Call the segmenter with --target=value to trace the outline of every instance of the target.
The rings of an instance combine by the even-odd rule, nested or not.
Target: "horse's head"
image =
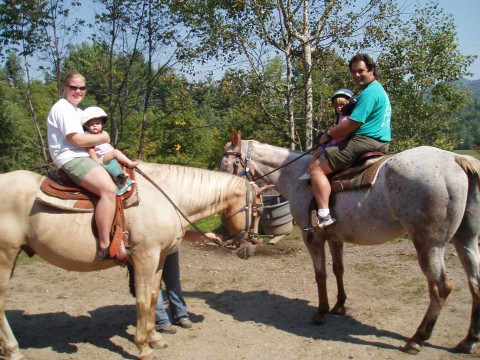
[[[222,213],[222,222],[227,228],[231,235],[227,242],[237,248],[236,254],[242,258],[248,258],[255,250],[255,245],[258,244],[258,230],[260,218],[263,208],[263,200],[261,194],[274,186],[272,185],[265,186],[261,188],[253,182],[246,182],[246,195],[242,202],[237,199],[232,199],[229,205]]]
[[[241,134],[233,129],[231,142],[229,142],[225,145],[220,167],[221,171],[230,173],[235,175],[247,177],[250,181],[254,179],[255,171],[251,160],[252,142],[248,142],[246,153],[242,151],[242,145]]]

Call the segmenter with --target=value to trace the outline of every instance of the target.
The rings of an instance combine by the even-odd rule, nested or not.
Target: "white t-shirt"
[[[49,151],[53,161],[58,168],[61,168],[64,164],[73,159],[79,157],[89,157],[88,153],[86,149],[82,147],[77,147],[66,139],[66,136],[73,133],[84,133],[80,120],[83,115],[83,110],[70,104],[67,100],[62,98],[53,105],[47,119],[47,131],[48,135]]]

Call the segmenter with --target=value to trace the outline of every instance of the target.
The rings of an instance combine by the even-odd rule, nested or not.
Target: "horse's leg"
[[[11,251],[2,251],[0,255],[0,329],[0,335],[2,350],[1,358],[15,360],[19,360],[24,358],[19,349],[18,343],[11,329],[5,314],[5,306],[6,292],[7,292],[10,279],[18,254]]]
[[[344,243],[339,241],[333,241],[329,240],[328,242],[332,258],[332,264],[333,272],[336,278],[337,288],[337,302],[334,307],[330,311],[330,313],[336,315],[344,315],[346,311],[345,304],[347,297],[344,286],[343,279],[344,272],[343,253]]]
[[[444,261],[444,247],[435,247],[431,246],[427,248],[422,247],[414,238],[413,241],[416,247],[420,266],[427,279],[430,298],[430,303],[422,321],[413,337],[408,341],[403,350],[408,353],[413,354],[417,354],[422,349],[424,342],[430,338],[435,324],[448,296],[452,290],[452,286],[447,276]]]
[[[155,274],[151,305],[150,304],[150,309],[151,313],[150,320],[148,324],[148,328],[149,346],[155,349],[163,349],[169,346],[158,331],[157,333],[155,322],[155,311],[159,293],[160,289],[160,284],[162,276],[163,270],[163,264],[161,264],[159,268],[160,270]]]
[[[318,308],[312,319],[312,323],[316,325],[320,325],[326,322],[325,316],[329,310],[327,287],[327,282],[325,248],[325,240],[317,233],[313,234],[304,232],[303,234],[304,242],[308,250],[312,260],[315,273],[315,281],[316,279],[319,302]]]
[[[150,254],[132,254],[132,258],[135,276],[136,303],[137,311],[137,324],[135,338],[135,343],[140,351],[139,360],[148,360],[152,359],[152,349],[149,344],[150,340],[149,335],[149,331],[152,327],[152,315],[151,311],[152,307],[152,295],[154,291],[154,282],[157,277],[155,275],[158,269],[159,263],[159,256],[154,256],[151,252],[155,251],[150,248]],[[154,320],[153,325],[154,328]]]
[[[456,346],[456,350],[463,353],[474,353],[476,344],[480,342],[480,256],[478,246],[478,236],[476,235],[467,240],[460,242],[455,239],[453,242],[457,250],[458,255],[467,274],[468,281],[470,292],[472,296],[472,306],[470,327],[466,337]]]

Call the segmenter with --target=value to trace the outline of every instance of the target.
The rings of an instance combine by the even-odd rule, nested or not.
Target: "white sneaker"
[[[309,180],[311,179],[310,174],[309,172],[305,172],[303,175],[298,178],[298,180],[303,181]]]

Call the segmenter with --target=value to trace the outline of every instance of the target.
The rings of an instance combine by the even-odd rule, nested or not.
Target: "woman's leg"
[[[97,166],[89,171],[85,176],[80,184],[83,187],[100,197],[95,209],[95,218],[99,234],[100,246],[101,249],[107,249],[110,244],[110,232],[115,212],[116,192],[116,187],[107,171],[103,167]]]

